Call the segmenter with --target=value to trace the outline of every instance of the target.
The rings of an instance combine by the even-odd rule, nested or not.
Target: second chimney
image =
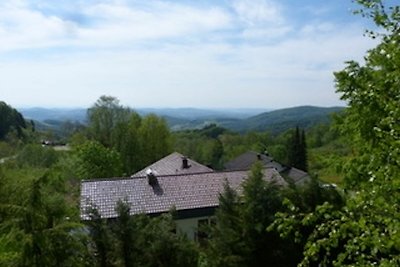
[[[189,165],[187,157],[182,157],[182,169],[188,169],[189,167]]]

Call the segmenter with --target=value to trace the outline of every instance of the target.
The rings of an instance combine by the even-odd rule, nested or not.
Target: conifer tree
[[[305,133],[303,129],[301,132],[298,126],[297,126],[294,131],[291,137],[287,146],[288,146],[288,165],[302,170],[307,171],[307,153]]]
[[[246,258],[246,266],[287,266],[287,260],[291,260],[285,256],[284,244],[278,233],[265,231],[275,219],[275,214],[282,209],[282,196],[279,187],[272,182],[267,182],[264,178],[264,171],[260,162],[257,162],[252,168],[249,177],[243,184],[243,203],[240,208],[240,214],[243,221],[243,238],[249,251]]]
[[[118,214],[118,219],[117,217],[116,222],[114,225],[114,234],[116,235],[118,246],[118,250],[121,257],[124,263],[124,267],[131,267],[135,266],[135,251],[135,239],[134,241],[135,228],[132,216],[130,214],[130,209],[129,204],[120,200],[117,204],[116,210]]]
[[[208,264],[211,266],[221,267],[225,266],[230,267],[243,266],[247,248],[242,237],[242,222],[239,211],[240,211],[239,198],[235,190],[230,187],[227,181],[224,182],[224,190],[219,197],[219,206],[216,212],[216,224],[211,230],[207,253],[208,259]]]
[[[299,161],[298,168],[302,170],[306,171],[308,170],[307,155],[307,146],[305,134],[304,128],[301,132],[300,142]]]

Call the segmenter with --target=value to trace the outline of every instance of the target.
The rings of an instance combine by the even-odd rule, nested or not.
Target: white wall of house
[[[196,240],[196,235],[198,227],[198,221],[201,220],[207,219],[211,218],[208,216],[204,216],[206,217],[198,217],[185,219],[177,220],[174,222],[176,223],[177,233],[181,233],[186,235],[190,240]]]

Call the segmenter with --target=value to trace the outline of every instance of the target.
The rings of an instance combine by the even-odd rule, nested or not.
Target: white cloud
[[[242,25],[242,33],[241,37],[248,41],[257,40],[261,40],[268,41],[275,40],[286,35],[292,30],[292,26],[288,25],[285,18],[282,7],[277,2],[270,0],[256,0],[252,1],[240,0],[236,0],[231,4],[239,21]]]
[[[76,46],[126,46],[128,41],[143,41],[166,38],[181,38],[194,37],[200,34],[204,34],[230,27],[231,18],[228,12],[216,7],[198,8],[176,4],[153,1],[147,3],[148,7],[111,2],[92,5],[82,5],[80,12],[91,23],[87,25],[77,23],[58,14],[43,14],[37,9],[32,9],[22,1],[0,6],[0,37],[3,41],[0,45],[0,51],[39,47]]]
[[[151,7],[150,11],[136,8],[131,6],[102,4],[91,7],[85,13],[96,21],[99,21],[95,27],[87,29],[81,29],[80,34],[83,39],[90,41],[94,41],[103,40],[106,44],[111,42],[118,43],[129,40],[143,40],[163,38],[174,38],[179,37],[184,38],[188,36],[194,36],[198,34],[207,33],[228,27],[230,22],[230,16],[222,10],[217,8],[199,9],[185,6],[155,2]]]
[[[47,16],[47,17],[40,13],[29,9],[20,1],[18,2],[13,2],[15,5],[7,4],[0,7],[0,39],[2,40],[0,43],[0,50],[13,50],[29,48],[52,46],[61,44],[74,30],[74,25],[55,16]]]
[[[286,19],[284,6],[272,1],[234,1],[232,6],[190,5],[179,2],[149,1],[93,1],[85,0],[79,1],[79,16],[83,17],[84,23],[70,18],[62,9],[54,14],[52,6],[45,12],[39,8],[53,3],[40,0],[44,4],[34,9],[21,0],[12,4],[0,4],[0,71],[1,99],[17,106],[33,104],[47,106],[89,106],[102,94],[114,95],[127,105],[139,107],[147,106],[278,107],[306,104],[332,105],[340,103],[334,93],[332,72],[341,69],[345,60],[353,59],[362,60],[362,56],[373,43],[362,36],[362,26],[354,24],[340,24],[328,20],[306,21],[299,25],[293,25]],[[22,56],[15,58],[9,51],[27,49],[40,54],[32,59]],[[58,52],[57,48],[68,47],[67,52]],[[49,54],[46,48],[56,48]]]
[[[119,98],[123,103],[134,107],[153,106],[173,106],[244,107],[248,106],[263,107],[279,107],[305,104],[326,105],[339,104],[338,97],[334,95],[332,71],[341,70],[344,61],[353,58],[357,60],[362,59],[363,51],[371,45],[360,35],[355,35],[351,27],[347,30],[336,29],[330,36],[293,38],[280,43],[256,46],[252,45],[233,46],[229,44],[181,44],[167,45],[161,50],[144,49],[140,50],[105,52],[93,54],[82,53],[42,62],[0,64],[2,75],[1,82],[9,86],[0,93],[0,98],[10,98],[12,92],[28,88],[32,89],[25,95],[25,103],[40,103],[47,106],[57,102],[61,106],[89,106],[102,94],[110,94]],[[21,103],[24,99],[19,96],[12,101]]]
[[[271,23],[277,25],[283,23],[284,19],[281,13],[280,7],[277,3],[270,0],[254,0],[250,1],[246,0],[235,0],[232,5],[234,9],[238,15],[241,20],[250,26],[255,26],[259,24]]]

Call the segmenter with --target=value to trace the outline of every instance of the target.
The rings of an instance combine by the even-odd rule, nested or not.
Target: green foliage
[[[120,200],[117,204],[116,210],[118,214],[118,217],[114,226],[114,232],[118,241],[119,249],[121,255],[119,256],[123,259],[124,267],[130,267],[135,266],[135,260],[136,262],[135,256],[137,248],[135,248],[136,229],[133,221],[133,217],[130,216],[130,209],[128,204]]]
[[[243,196],[239,198],[229,185],[225,184],[224,191],[220,197],[220,205],[216,214],[216,225],[211,229],[210,236],[211,237],[206,252],[209,266],[261,266],[290,266],[294,264],[296,259],[287,257],[287,253],[293,253],[292,248],[292,244],[280,238],[279,233],[272,231],[267,232],[266,229],[275,221],[275,213],[282,210],[282,192],[280,188],[274,184],[266,182],[263,177],[263,170],[261,164],[256,164],[253,168],[249,177],[243,184]]]
[[[136,112],[132,112],[130,116],[128,121],[124,123],[119,123],[114,129],[112,134],[113,146],[116,150],[120,153],[122,162],[124,167],[124,173],[131,174],[143,168],[142,157],[142,151],[141,142],[139,134],[139,130],[141,126],[142,119]]]
[[[243,221],[243,237],[250,252],[247,259],[247,266],[258,266],[261,261],[264,265],[286,266],[290,260],[285,256],[284,242],[280,238],[278,234],[274,232],[266,232],[266,230],[275,218],[275,213],[282,209],[282,196],[279,187],[272,183],[267,183],[263,178],[263,174],[262,165],[258,163],[253,166],[250,176],[243,184],[243,202],[241,214]]]
[[[112,147],[113,145],[112,137],[113,129],[119,125],[120,123],[124,123],[128,121],[130,113],[129,109],[124,107],[119,104],[119,100],[115,97],[102,95],[96,102],[88,111],[88,116],[89,132],[92,137],[103,145],[107,147]]]
[[[16,110],[2,101],[0,101],[0,140],[4,140],[8,133],[14,130],[16,131],[18,138],[22,138],[23,136],[23,131],[22,129],[26,128],[25,120],[24,119],[22,115]]]
[[[182,266],[180,267],[191,266],[196,266],[198,256],[195,245],[185,237],[174,233],[175,229],[175,225],[170,215],[159,216],[155,218],[151,218],[147,216],[139,216],[134,219],[137,220],[137,226],[141,233],[138,237],[138,247],[141,248],[139,252],[142,257],[138,262],[141,262],[141,266],[155,267]]]
[[[105,267],[112,266],[112,251],[110,247],[110,244],[114,243],[112,239],[111,232],[107,224],[106,219],[102,219],[100,214],[95,207],[90,211],[90,220],[85,224],[89,227],[90,235],[91,239],[94,245],[94,249],[93,253],[95,256],[95,262],[97,266],[101,267]]]
[[[95,245],[96,256],[98,266],[144,266],[148,267],[169,266],[196,266],[198,255],[194,244],[184,237],[174,233],[175,229],[175,225],[170,215],[164,215],[154,218],[144,215],[139,215],[131,216],[129,213],[129,206],[126,202],[120,201],[116,209],[119,215],[115,222],[111,222],[107,223],[106,220],[102,219],[96,209],[92,209],[92,220],[87,223],[90,229],[90,234]],[[110,244],[116,244],[111,247]]]
[[[297,126],[307,129],[321,123],[329,123],[330,121],[331,113],[339,112],[344,108],[338,107],[328,108],[324,108],[309,106],[301,106],[298,107],[276,110],[264,113],[242,120],[236,120],[224,121],[218,122],[221,126],[234,131],[244,132],[253,131],[267,131],[274,135],[277,135]]]
[[[57,191],[56,186],[50,183],[53,177],[45,175],[37,179],[29,179],[26,183],[24,187],[18,188],[18,197],[7,197],[3,198],[0,207],[0,266],[5,266],[10,263],[13,266],[85,266],[87,254],[84,235],[80,234],[81,225],[68,220],[68,212],[63,198]],[[16,189],[12,186],[8,187],[10,183],[18,183],[20,182],[3,176],[2,179],[7,185],[6,189],[11,188]],[[1,249],[4,245],[8,249]]]
[[[278,215],[277,224],[283,235],[292,235],[299,242],[304,242],[304,257],[299,266],[398,266],[400,262],[400,209],[398,203],[400,196],[399,186],[400,160],[400,130],[399,126],[400,110],[399,102],[400,92],[399,68],[400,62],[400,10],[398,6],[385,7],[382,1],[360,1],[362,8],[359,13],[374,20],[377,26],[383,27],[384,33],[378,34],[370,32],[375,37],[381,37],[381,43],[367,54],[364,65],[351,61],[347,63],[347,67],[342,71],[335,73],[337,90],[349,105],[340,121],[339,129],[353,145],[354,155],[343,168],[345,175],[345,186],[350,192],[347,196],[346,204],[342,209],[327,203],[316,207],[314,212],[302,212],[297,206],[289,206],[289,212]]]
[[[93,106],[88,111],[88,125],[89,139],[97,141],[105,147],[117,151],[120,157],[124,174],[129,175],[145,167],[172,152],[172,142],[169,130],[165,120],[155,115],[148,115],[142,119],[137,113],[120,105],[119,100],[114,97],[108,96],[101,96]],[[74,144],[82,143],[82,136],[75,134],[72,140]]]
[[[80,178],[91,179],[89,178],[112,177],[119,177],[122,173],[122,166],[120,158],[119,153],[112,149],[107,148],[97,142],[93,141],[88,141],[82,145],[81,145],[76,148],[77,163],[77,172]]]
[[[41,145],[33,144],[28,144],[19,152],[16,158],[17,164],[20,166],[22,166],[48,168],[57,162],[59,157],[58,153],[51,147],[42,147]]]
[[[174,133],[174,150],[178,151],[201,163],[205,165],[211,166],[212,168],[217,170],[222,168],[222,158],[224,153],[224,149],[220,139],[219,140],[220,133],[225,132],[221,128],[214,126],[210,126],[200,130],[181,131],[183,132]]]
[[[139,129],[139,133],[141,152],[141,157],[140,157],[143,167],[153,163],[163,157],[171,153],[172,149],[172,144],[169,130],[167,125],[164,119],[160,118],[155,115],[151,114],[143,118],[141,125]]]
[[[287,145],[288,145],[287,151],[288,155],[288,165],[302,170],[307,171],[307,152],[305,134],[304,130],[300,131],[299,127],[296,127],[294,133],[293,131],[292,136],[289,140]]]
[[[240,215],[240,208],[238,205],[240,202],[239,197],[236,192],[229,185],[227,181],[224,182],[224,190],[219,197],[219,206],[216,212],[216,222],[215,226],[211,228],[210,237],[210,241],[208,242],[207,253],[207,258],[209,266],[225,266],[230,267],[239,266],[243,266],[245,262],[245,256],[248,252],[248,249],[242,237],[242,221]]]

